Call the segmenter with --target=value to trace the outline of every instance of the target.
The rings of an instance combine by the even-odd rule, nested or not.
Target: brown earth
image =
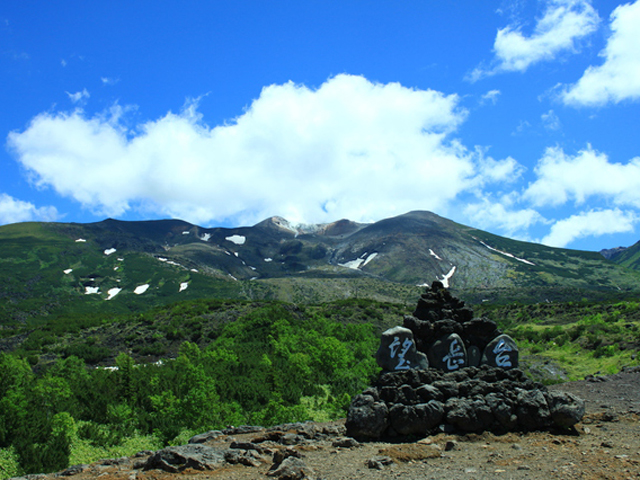
[[[438,434],[413,443],[393,443],[371,442],[349,446],[350,442],[335,431],[344,431],[342,422],[312,426],[334,433],[319,439],[297,441],[291,448],[300,453],[310,478],[332,480],[359,479],[462,479],[466,480],[495,479],[640,479],[640,367],[619,374],[554,385],[550,389],[572,392],[586,400],[586,413],[583,421],[570,431],[511,433],[504,435],[489,434],[453,435]],[[229,479],[246,480],[278,478],[267,475],[273,464],[272,455],[266,454],[259,466],[229,465],[215,470],[201,471],[190,469],[174,474],[158,470],[144,470],[140,467],[147,457],[141,456],[102,462],[62,472],[75,480],[108,480]],[[258,433],[220,437],[206,444],[214,447],[229,448],[232,441],[245,442],[264,440],[265,431]],[[282,443],[263,441],[258,444],[274,452],[285,448]],[[48,475],[42,479],[53,479],[55,475]]]

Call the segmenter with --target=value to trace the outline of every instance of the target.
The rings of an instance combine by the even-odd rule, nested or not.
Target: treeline
[[[291,305],[275,303],[265,305],[218,327],[215,338],[204,348],[188,340],[181,345],[177,358],[140,366],[126,353],[119,354],[114,368],[88,368],[84,360],[72,355],[58,361],[36,376],[27,360],[11,354],[0,353],[0,474],[5,478],[12,475],[56,471],[75,463],[93,461],[106,455],[131,454],[144,448],[156,448],[174,442],[185,442],[192,434],[229,425],[250,424],[268,425],[291,421],[312,420],[323,421],[344,416],[352,395],[361,392],[378,370],[372,355],[377,347],[378,336],[372,324],[337,322],[312,312],[301,312]]]

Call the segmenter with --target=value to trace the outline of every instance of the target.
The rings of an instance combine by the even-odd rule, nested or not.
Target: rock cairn
[[[482,364],[504,368],[518,368],[518,349],[515,341],[507,335],[502,334],[495,322],[483,317],[474,318],[472,309],[466,307],[464,302],[454,296],[437,280],[422,295],[412,316],[408,315],[404,317],[404,327],[412,332],[417,350],[426,354],[430,366],[446,372],[454,371],[467,366],[478,366]],[[380,365],[386,370],[392,370]]]
[[[528,379],[518,367],[518,349],[515,341],[501,332],[493,321],[485,318],[473,318],[473,311],[456,298],[439,282],[434,282],[421,297],[413,316],[405,316],[403,327],[395,327],[383,333],[376,358],[383,371],[372,385],[352,400],[346,422],[347,434],[361,440],[388,438],[401,440],[424,436],[439,432],[474,432],[491,431],[496,433],[557,428],[570,428],[582,419],[585,409],[584,401],[569,393],[550,392],[541,384]]]

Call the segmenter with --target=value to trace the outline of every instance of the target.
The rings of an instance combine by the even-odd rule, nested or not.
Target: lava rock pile
[[[413,316],[404,316],[404,326],[390,329],[383,333],[376,358],[383,371],[372,385],[352,400],[346,422],[347,434],[360,440],[385,438],[408,439],[440,432],[475,432],[490,431],[497,433],[571,427],[581,420],[585,411],[584,401],[568,393],[550,392],[544,386],[529,379],[518,368],[518,349],[514,340],[501,332],[493,321],[485,318],[473,318],[473,311],[449,293],[440,282],[434,282],[421,297]]]

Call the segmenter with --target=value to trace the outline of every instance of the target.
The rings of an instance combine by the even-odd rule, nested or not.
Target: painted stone
[[[505,368],[503,369],[517,368],[519,363],[519,351],[516,343],[510,336],[503,334],[498,336],[488,343],[483,353],[481,363],[496,367]]]
[[[446,372],[455,371],[467,366],[467,352],[463,341],[458,334],[454,333],[439,339],[433,344],[429,350],[428,355],[429,364],[433,367]]]
[[[429,365],[426,355],[418,351],[416,348],[412,331],[403,327],[397,326],[382,333],[380,346],[375,356],[378,365],[386,371],[399,371],[413,369],[427,369]]]

